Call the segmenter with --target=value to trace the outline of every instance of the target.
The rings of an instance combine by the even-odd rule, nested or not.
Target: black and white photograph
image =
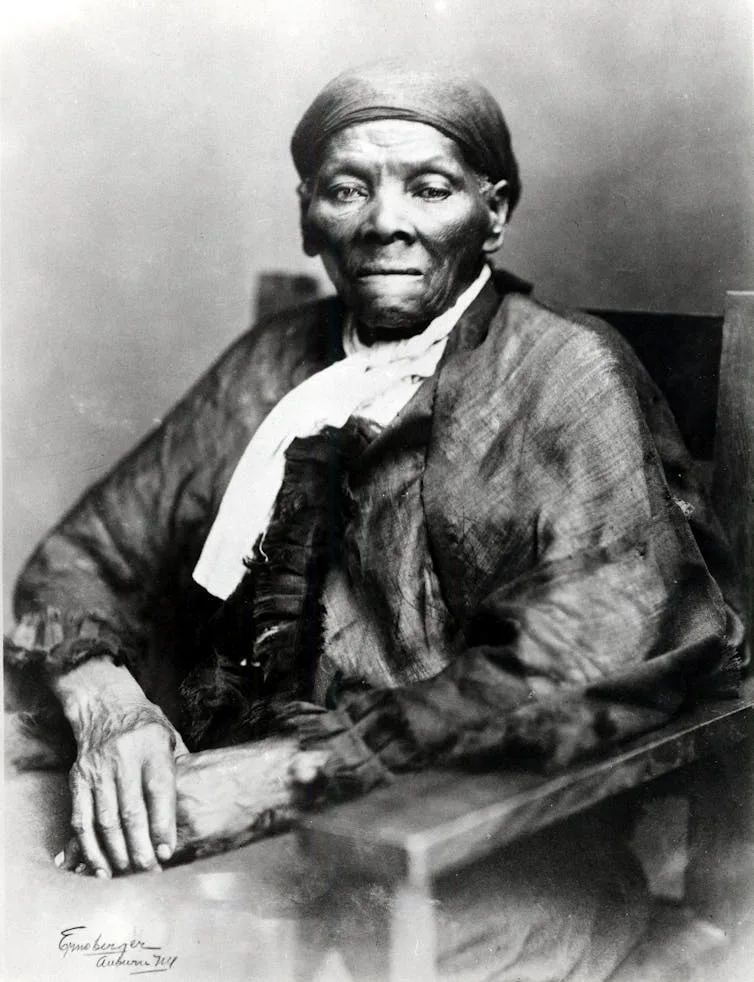
[[[754,604],[754,8],[748,0],[54,0],[12,1],[2,11],[2,238],[3,854],[1,976],[9,982],[217,982],[744,982],[754,974],[754,682],[749,673]]]

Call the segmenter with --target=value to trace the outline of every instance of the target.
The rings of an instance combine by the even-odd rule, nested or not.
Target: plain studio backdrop
[[[6,602],[19,567],[45,529],[151,427],[222,349],[248,325],[257,276],[264,271],[320,272],[300,251],[289,137],[298,118],[321,86],[341,69],[380,57],[429,58],[467,63],[498,98],[510,124],[523,178],[524,196],[507,235],[503,265],[535,283],[539,296],[575,305],[720,313],[725,290],[754,287],[754,227],[751,9],[747,0],[251,0],[27,0],[10,5],[5,16],[3,214],[4,573]]]

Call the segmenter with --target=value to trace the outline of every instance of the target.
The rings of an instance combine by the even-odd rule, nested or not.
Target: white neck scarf
[[[433,375],[445,348],[447,336],[490,278],[490,269],[486,264],[477,279],[461,294],[454,305],[429,324],[422,333],[406,340],[376,342],[369,346],[360,341],[350,318],[345,327],[343,345],[347,357],[315,374],[286,394],[274,407],[254,433],[231,478],[193,574],[194,580],[215,596],[224,600],[231,594],[244,574],[243,560],[267,528],[284,475],[285,452],[294,439],[315,435],[326,426],[342,427],[351,416],[359,416],[385,427],[405,406],[425,379]]]

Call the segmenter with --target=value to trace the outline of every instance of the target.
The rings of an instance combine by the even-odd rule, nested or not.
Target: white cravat
[[[376,342],[369,346],[360,341],[351,320],[346,323],[343,342],[346,357],[310,377],[285,395],[268,414],[252,437],[231,478],[193,574],[194,580],[215,596],[226,600],[244,574],[243,558],[249,555],[256,540],[266,531],[283,478],[286,450],[294,439],[315,435],[326,426],[341,427],[352,416],[360,416],[384,427],[399,413],[424,381],[433,374],[442,355],[450,332],[490,278],[490,269],[486,264],[477,279],[461,294],[454,305],[429,324],[422,333],[406,340]]]

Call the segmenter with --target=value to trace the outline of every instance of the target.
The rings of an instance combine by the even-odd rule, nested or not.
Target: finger
[[[73,871],[79,864],[82,860],[82,852],[77,838],[73,835],[68,841],[62,851],[58,853],[54,860],[56,866],[60,869],[67,871]]]
[[[115,784],[111,779],[95,785],[94,792],[94,801],[96,816],[96,826],[100,841],[104,846],[113,867],[120,872],[128,871],[130,865],[129,854],[121,824],[117,790]]]
[[[174,759],[189,754],[189,751],[182,737],[178,731],[174,729],[175,741],[175,745],[173,753]]]
[[[147,808],[151,841],[159,860],[166,861],[172,856],[176,845],[176,785],[174,768],[168,763],[160,764],[149,759],[145,764],[143,772],[143,788]]]
[[[121,768],[118,772],[116,779],[120,816],[131,862],[134,869],[144,871],[159,868],[150,837],[147,811],[142,792],[141,774],[138,770]]]
[[[72,784],[73,792],[73,804],[71,822],[71,826],[78,839],[84,861],[88,864],[97,876],[111,877],[111,871],[110,864],[101,849],[94,830],[94,808],[91,790],[85,782],[73,780]]]

